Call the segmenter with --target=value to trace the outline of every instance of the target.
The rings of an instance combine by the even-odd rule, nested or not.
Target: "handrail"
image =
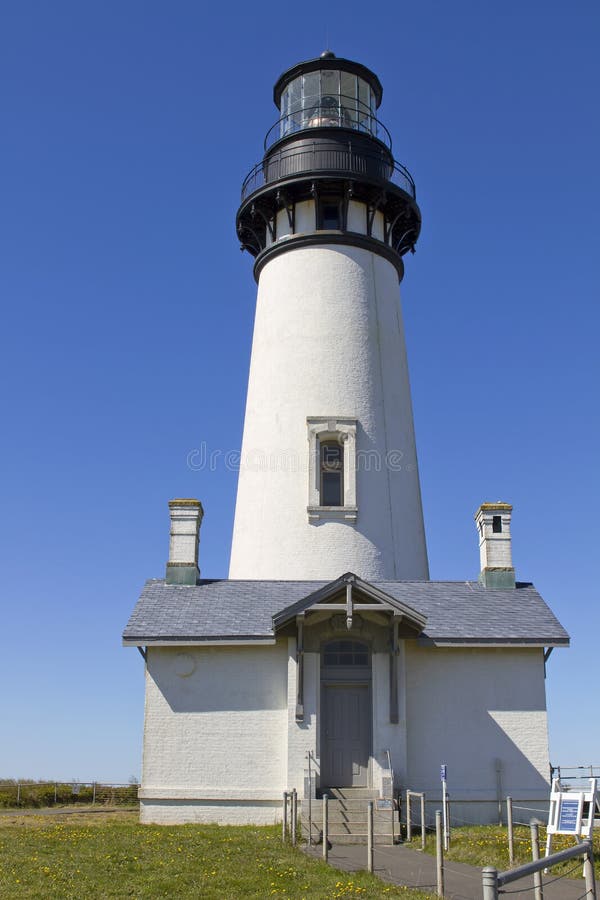
[[[254,166],[244,180],[241,193],[242,204],[251,194],[268,184],[286,178],[291,178],[308,173],[329,172],[333,171],[361,177],[370,177],[383,181],[390,181],[398,186],[416,200],[416,188],[413,178],[405,167],[391,159],[382,151],[380,155],[355,149],[350,140],[347,145],[317,142],[293,150],[282,148]]]
[[[318,121],[311,125],[308,110],[298,110],[281,116],[271,127],[267,132],[264,139],[264,150],[267,150],[280,139],[302,131],[311,131],[317,124],[321,127],[344,128],[362,133],[366,133],[380,140],[390,149],[392,148],[392,137],[385,125],[370,112],[357,109],[343,110],[338,108],[334,110],[323,110],[320,115],[315,111]],[[351,115],[355,115],[356,119],[352,120]]]
[[[499,888],[525,877],[535,874],[560,863],[583,855],[586,859],[585,873],[586,881],[586,897],[596,897],[593,867],[593,852],[591,840],[586,840],[581,843],[562,851],[558,852],[507,871],[499,872],[493,867],[485,867],[482,872],[483,882],[483,900],[497,900]]]
[[[308,762],[308,777],[309,781],[308,792],[308,842],[309,846],[312,846],[312,777],[311,762],[313,757],[311,749],[306,754]]]
[[[551,772],[551,779],[558,777],[559,781],[563,781],[586,780],[595,777],[600,777],[600,765],[591,764],[586,766],[582,765],[576,766],[550,766]],[[564,775],[563,772],[580,772],[588,774],[574,774]]]
[[[388,766],[390,773],[392,788],[392,796],[394,789],[395,777],[391,759],[391,753],[390,749],[385,748],[384,752],[387,756]]]

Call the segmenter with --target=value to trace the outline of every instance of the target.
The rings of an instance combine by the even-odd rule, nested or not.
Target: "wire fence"
[[[401,823],[404,817],[407,839],[414,838],[421,828],[430,835],[436,833],[435,843],[423,833],[422,850],[427,840],[430,851],[436,854],[438,877],[438,896],[444,896],[444,870],[447,866],[444,854],[455,845],[453,859],[480,865],[481,848],[485,847],[489,858],[510,867],[503,872],[489,864],[483,871],[483,900],[498,900],[499,895],[518,894],[543,900],[543,888],[567,878],[572,878],[582,874],[582,856],[585,887],[580,900],[595,898],[594,850],[591,837],[573,847],[571,835],[552,835],[558,847],[557,852],[549,853],[551,845],[547,843],[546,856],[540,857],[540,840],[547,836],[546,824],[548,804],[524,805],[514,804],[509,796],[503,799],[504,821],[495,826],[485,826],[483,832],[481,819],[469,819],[464,800],[458,802],[462,816],[452,810],[452,803],[448,802],[447,815],[449,826],[442,845],[440,802],[438,798],[426,802],[426,795],[408,790],[404,803],[401,795],[397,795],[398,816]],[[507,889],[505,885],[531,876],[534,881],[532,886],[523,886]],[[596,860],[600,854],[600,839],[595,835]],[[430,803],[438,807],[434,820],[430,813]],[[582,782],[586,777],[589,784],[589,770],[586,766],[586,775],[580,775]],[[412,798],[419,799],[420,803],[410,803]]]
[[[139,785],[135,783],[111,783],[92,781],[83,782],[4,780],[0,780],[0,808],[10,809],[15,808],[37,808],[57,806],[74,805],[131,806],[138,804],[138,793]]]

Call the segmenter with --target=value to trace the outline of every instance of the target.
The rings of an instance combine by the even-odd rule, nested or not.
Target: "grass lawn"
[[[0,815],[0,898],[77,898],[155,898],[164,897],[223,898],[229,900],[240,898],[319,898],[360,897],[368,898],[401,897],[405,900],[423,900],[431,896],[417,891],[388,885],[367,873],[343,873],[288,846],[282,845],[280,827],[156,826],[139,826],[136,813],[120,812],[114,814],[34,815]]]
[[[492,866],[503,872],[511,868],[509,860],[507,827],[493,826],[470,826],[452,829],[449,853],[445,854],[448,859],[481,867]],[[513,868],[532,860],[529,826],[514,826],[514,842],[515,860]],[[582,877],[583,859],[567,861],[552,870],[556,875],[569,873],[570,878]],[[575,845],[575,838],[555,835],[553,839],[552,853]],[[594,849],[596,877],[600,879],[600,834],[594,834]],[[435,834],[427,834],[426,852],[435,855]],[[540,825],[540,854],[545,856],[546,829]],[[420,830],[411,843],[405,846],[421,847]]]

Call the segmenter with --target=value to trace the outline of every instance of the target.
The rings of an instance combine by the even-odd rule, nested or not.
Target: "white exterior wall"
[[[296,638],[290,638],[288,645],[288,732],[287,789],[296,788],[300,797],[308,796],[308,762],[307,755],[310,750],[315,757],[318,749],[319,691],[319,654],[308,652],[304,654],[304,719],[300,722],[296,721],[297,672],[296,653]],[[313,795],[314,791],[316,772],[313,768]]]
[[[320,653],[304,653],[304,720],[296,721],[296,640],[289,638],[267,647],[149,648],[146,681],[146,709],[142,782],[140,793],[142,823],[218,822],[224,824],[268,824],[280,820],[282,791],[296,788],[300,798],[308,796],[307,751],[314,753],[312,792],[319,784],[321,714]],[[531,802],[542,808],[548,797],[549,766],[542,649],[453,649],[420,647],[413,641],[401,642],[398,664],[399,723],[389,721],[389,652],[372,652],[372,754],[369,784],[382,794],[390,788],[386,750],[390,750],[397,787],[426,792],[430,807],[439,806],[439,765],[447,763],[453,815],[470,822],[491,821],[497,814],[497,764],[500,760],[501,798],[510,794],[516,802]]]
[[[458,815],[460,801],[470,801],[462,808],[465,821],[484,820],[497,813],[497,785],[496,760],[500,761],[501,795],[511,795],[514,800],[548,801],[549,763],[543,656],[543,649],[464,649],[422,648],[409,641],[407,645],[406,670],[407,736],[408,752],[405,788],[426,792],[429,800],[440,794],[440,764],[448,765],[448,788],[451,795],[453,811]]]
[[[326,245],[292,250],[268,261],[260,276],[229,577],[260,579],[332,579],[349,570],[366,579],[428,579],[428,571],[408,372],[396,270],[389,261],[363,248]],[[357,523],[338,521],[308,522],[308,449],[307,416],[351,417],[357,420]]]
[[[372,660],[373,708],[373,737],[372,786],[383,793],[384,779],[391,778],[386,751],[390,751],[392,768],[396,785],[404,784],[404,777],[407,766],[406,690],[404,670],[405,651],[404,642],[400,642],[400,651],[398,661],[398,723],[390,723],[390,653],[373,653]]]
[[[260,823],[277,821],[280,815],[282,793],[287,787],[287,644],[285,640],[269,647],[149,648],[146,675],[146,707],[141,791],[141,821],[146,822],[201,822]]]

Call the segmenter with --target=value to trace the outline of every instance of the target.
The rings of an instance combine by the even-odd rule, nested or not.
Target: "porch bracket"
[[[390,653],[390,722],[397,725],[399,721],[398,687],[398,670],[399,642],[398,638],[399,626],[402,616],[394,614],[392,622],[392,641]]]
[[[296,703],[295,718],[298,723],[304,721],[304,704],[303,700],[304,692],[304,657],[303,636],[304,614],[302,613],[296,617],[297,631],[297,637],[296,660],[297,667],[296,678]]]
[[[352,584],[350,581],[346,583],[346,626],[348,631],[352,630],[353,622],[353,603],[352,588]]]

